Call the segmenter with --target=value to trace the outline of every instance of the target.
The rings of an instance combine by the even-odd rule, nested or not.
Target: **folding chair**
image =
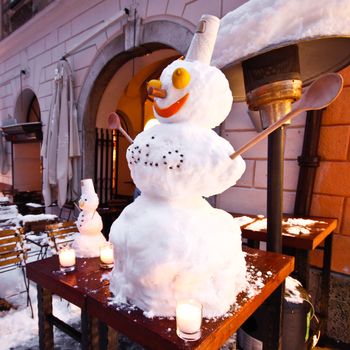
[[[70,244],[75,238],[75,234],[79,232],[75,223],[71,221],[64,222],[47,225],[46,230],[48,237],[50,247],[53,254],[58,254],[59,249],[65,246]]]
[[[27,306],[30,306],[31,310],[32,318],[34,317],[32,304],[30,296],[29,286],[29,281],[26,276],[26,271],[27,249],[24,245],[22,235],[22,229],[5,229],[0,231],[0,273],[4,273],[15,269],[20,268],[22,272],[25,287],[27,295]]]

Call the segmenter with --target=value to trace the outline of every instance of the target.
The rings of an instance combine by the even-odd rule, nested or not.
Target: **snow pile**
[[[165,68],[158,83],[166,92],[166,98],[155,98],[154,108],[159,124],[139,134],[126,153],[132,178],[142,194],[125,209],[112,226],[109,237],[114,246],[116,264],[112,274],[110,288],[114,294],[116,302],[129,302],[143,309],[147,315],[162,316],[174,316],[177,299],[194,298],[202,304],[204,317],[214,317],[224,315],[235,301],[238,293],[246,288],[246,264],[241,245],[241,229],[231,215],[222,210],[215,209],[202,197],[220,193],[235,184],[245,170],[245,164],[241,157],[231,160],[229,156],[234,152],[231,145],[211,129],[223,121],[229,113],[232,102],[232,94],[225,76],[216,68],[202,62],[191,54],[191,61],[177,60]],[[191,53],[200,52],[200,48],[193,47],[199,43],[208,41],[195,38],[191,45]],[[210,32],[208,38],[215,40],[216,33]],[[199,30],[194,36],[207,35]]]
[[[75,237],[73,244],[73,248],[75,249],[77,257],[98,257],[100,253],[100,246],[106,242],[106,240],[101,232],[103,227],[102,219],[97,210],[99,203],[99,199],[94,189],[92,179],[81,179],[82,189],[82,194],[79,202],[79,206],[82,210],[78,216],[77,225],[79,232]]]
[[[241,248],[241,233],[239,227],[233,220],[230,214],[218,209],[214,209],[203,198],[189,198],[184,201],[168,200],[149,197],[142,194],[135,202],[127,207],[112,226],[110,238],[115,246],[117,263],[111,279],[111,288],[119,302],[129,301],[144,310],[149,311],[158,316],[174,316],[176,299],[193,298],[200,301],[204,307],[204,316],[209,317],[217,316],[226,312],[235,301],[237,295],[245,286],[245,260]]]
[[[9,199],[7,196],[0,196],[0,203],[4,204],[5,203],[9,203],[10,200]]]
[[[286,301],[296,304],[303,303],[304,299],[305,300],[303,296],[301,291],[303,290],[301,283],[297,280],[289,276],[288,276],[285,281],[285,292],[284,297]]]
[[[7,219],[12,219],[18,216],[18,209],[16,205],[11,205],[7,206],[1,206],[0,209],[0,221],[9,220]]]
[[[317,1],[311,0],[288,1],[282,0],[250,0],[235,10],[227,14],[222,18],[212,60],[212,64],[219,67],[247,58],[251,55],[274,45],[302,39],[306,40],[310,38],[335,35],[350,36],[350,24],[349,20],[350,4],[349,0],[339,0],[335,1],[321,0]]]

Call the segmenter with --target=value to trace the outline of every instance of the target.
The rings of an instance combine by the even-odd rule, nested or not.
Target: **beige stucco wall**
[[[17,98],[20,94],[19,69],[26,69],[29,73],[23,81],[23,88],[30,88],[38,96],[43,124],[46,124],[52,97],[54,70],[58,60],[75,45],[90,35],[92,30],[123,8],[132,6],[133,1],[99,0],[61,0],[53,3],[17,31],[0,42],[0,118],[4,119],[9,115],[13,116]],[[142,26],[156,21],[168,21],[184,27],[193,32],[201,14],[208,13],[221,17],[226,13],[238,6],[245,1],[234,0],[208,1],[202,0],[192,1],[166,0],[140,0],[136,9],[141,21],[141,34]],[[230,211],[252,213],[265,213],[266,191],[266,141],[244,155],[247,163],[247,171],[237,185],[218,197],[218,206]],[[76,98],[79,103],[84,100],[83,95],[89,92],[81,88],[87,86],[86,82],[93,74],[94,63],[108,43],[123,35],[126,18],[109,27],[87,43],[83,48],[68,58],[74,72],[74,82]],[[287,131],[285,189],[284,197],[285,211],[291,212],[294,204],[295,192],[298,169],[296,158],[300,154],[304,120],[301,116]],[[245,104],[234,105],[229,116],[222,126],[222,136],[226,138],[237,148],[253,137],[256,133],[247,115]],[[10,182],[12,177],[9,175],[0,177],[0,182]],[[83,124],[84,112],[80,112],[81,128]],[[176,37],[176,33],[162,33],[163,37],[169,35]],[[154,41],[163,40],[155,36]],[[84,111],[84,106],[79,110]]]

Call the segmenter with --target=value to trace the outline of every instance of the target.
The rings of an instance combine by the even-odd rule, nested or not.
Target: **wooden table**
[[[290,218],[296,218],[289,215],[283,215],[282,230],[282,237],[283,253],[295,256],[295,268],[294,273],[298,279],[307,290],[309,287],[310,263],[309,255],[311,250],[320,249],[324,249],[323,262],[320,310],[320,316],[322,320],[322,327],[324,332],[325,321],[328,316],[328,299],[330,288],[330,279],[331,265],[332,249],[333,231],[336,229],[338,221],[334,218],[318,217],[309,217],[300,219],[308,219],[316,221],[316,223],[305,227],[311,232],[307,234],[292,234],[287,232],[288,226],[285,221]],[[257,223],[265,218],[248,215],[246,215],[254,220],[251,223],[241,226],[242,233],[242,237],[248,239],[248,246],[257,248],[260,241],[267,242],[267,229],[265,228],[260,230],[251,228],[252,223]],[[244,214],[231,214],[236,217],[247,216]],[[323,247],[320,246],[324,243]]]
[[[89,316],[86,309],[86,294],[94,288],[98,282],[90,276],[98,271],[100,275],[102,274],[99,268],[99,258],[77,259],[76,271],[68,274],[64,274],[59,271],[58,255],[49,258],[33,262],[27,264],[27,277],[37,284],[39,335],[39,348],[42,350],[49,350],[54,348],[53,337],[53,326],[57,327],[76,340],[81,343],[82,349],[91,349],[96,348],[96,326],[92,321]],[[53,315],[52,304],[52,294],[55,294],[81,308],[81,333]]]
[[[240,293],[237,298],[237,303],[232,309],[227,317],[203,321],[202,336],[200,340],[193,342],[185,342],[176,336],[176,324],[174,319],[160,318],[149,319],[144,316],[141,310],[134,308],[123,308],[111,304],[109,299],[110,295],[109,285],[101,283],[101,278],[105,271],[99,268],[98,259],[78,259],[77,268],[75,272],[65,275],[58,273],[58,258],[54,257],[31,263],[27,265],[27,277],[38,284],[39,327],[40,349],[53,349],[52,330],[52,325],[61,325],[52,314],[51,294],[54,293],[82,308],[82,334],[77,333],[75,338],[81,340],[83,349],[94,348],[100,341],[100,348],[112,348],[115,344],[110,344],[102,337],[96,336],[96,319],[100,321],[100,329],[106,330],[106,325],[126,335],[133,340],[150,349],[208,349],[212,350],[220,347],[261,304],[265,301],[293,270],[294,264],[293,257],[267,252],[249,248],[245,248],[250,282],[255,285],[255,295],[249,297],[247,292]],[[257,287],[256,282],[259,278],[262,283],[261,288]],[[112,332],[108,332],[109,339],[114,339]],[[65,328],[62,324],[60,328]]]

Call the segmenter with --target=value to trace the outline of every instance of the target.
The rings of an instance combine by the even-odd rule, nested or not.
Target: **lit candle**
[[[75,269],[76,258],[74,249],[70,247],[65,247],[61,249],[60,249],[58,254],[59,256],[59,262],[61,271],[66,272],[74,271]]]
[[[100,262],[101,260],[100,266],[103,268],[107,268],[105,269],[112,268],[114,265],[114,254],[113,247],[112,243],[108,242],[107,242],[101,246],[100,249]]]
[[[177,335],[181,338],[185,340],[192,341],[198,340],[201,336],[202,309],[202,305],[198,302],[192,299],[187,300],[181,300],[177,302],[176,309],[176,315]]]

